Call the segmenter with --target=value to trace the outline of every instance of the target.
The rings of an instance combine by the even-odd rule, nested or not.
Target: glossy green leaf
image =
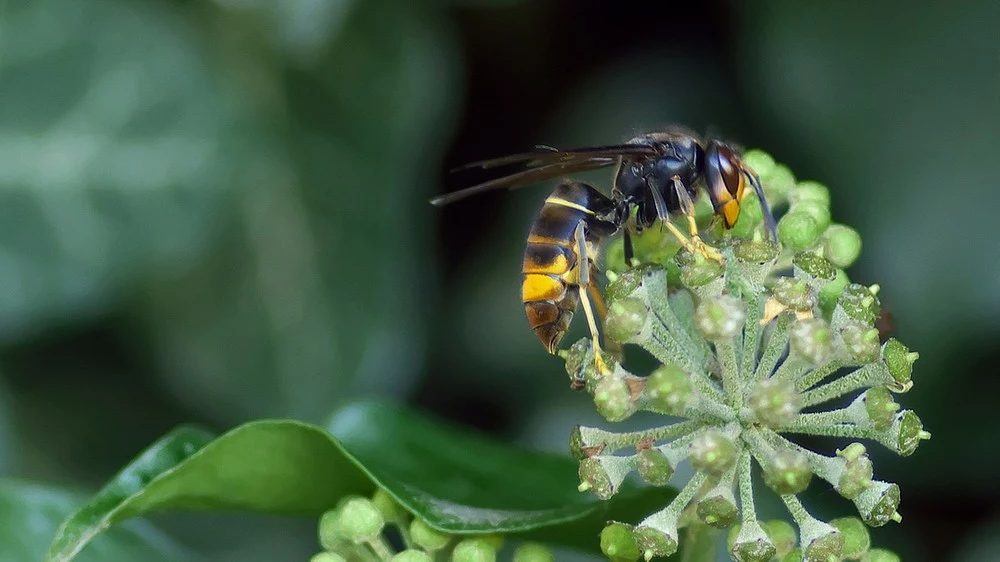
[[[346,494],[367,491],[371,486],[326,433],[316,427],[293,421],[261,421],[245,424],[213,440],[212,434],[183,426],[166,435],[141,454],[100,491],[89,503],[64,522],[56,535],[48,555],[50,561],[68,561],[100,533],[123,521],[149,513],[168,510],[248,511],[285,514],[320,513]]]
[[[48,560],[67,561],[100,532],[130,518],[166,510],[214,510],[319,514],[347,494],[371,492],[374,482],[395,497],[400,504],[438,529],[452,533],[525,533],[527,537],[594,551],[598,546],[596,538],[606,519],[635,520],[668,503],[673,491],[626,489],[607,504],[577,490],[576,462],[564,456],[520,450],[438,422],[393,404],[362,402],[347,406],[335,415],[330,424],[332,434],[312,425],[294,421],[266,420],[247,423],[217,438],[198,430],[183,427],[169,434],[141,454],[86,505],[64,523],[53,543]]]
[[[32,562],[42,560],[60,522],[86,500],[82,495],[38,484],[12,480],[0,480],[0,560],[7,562]],[[146,562],[177,562],[197,559],[192,554],[185,551],[156,529],[142,522],[133,522],[125,526],[114,529],[96,540],[88,551],[77,558],[78,562],[132,562],[139,560]]]

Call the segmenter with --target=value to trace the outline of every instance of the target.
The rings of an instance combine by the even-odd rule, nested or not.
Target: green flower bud
[[[879,481],[876,481],[853,499],[860,515],[867,525],[874,527],[883,526],[891,520],[899,521],[901,518],[897,511],[900,501],[900,491],[897,485]]]
[[[339,506],[337,508],[324,512],[320,519],[318,527],[318,536],[320,545],[325,549],[331,551],[337,550],[345,544],[346,540],[340,533],[338,521],[340,511]]]
[[[896,417],[896,414],[900,407],[900,405],[894,401],[892,396],[888,390],[884,387],[873,387],[865,392],[865,407],[869,417],[872,427],[878,431],[885,431],[891,426]]]
[[[880,303],[878,299],[869,288],[858,284],[849,284],[844,290],[839,299],[838,303],[848,317],[866,324],[867,325],[874,325],[875,320],[879,317],[880,311]]]
[[[832,520],[830,523],[833,527],[837,528],[844,537],[843,556],[850,559],[856,559],[861,557],[871,547],[871,541],[869,533],[863,522],[858,517],[845,517]]]
[[[581,491],[590,490],[598,499],[606,500],[613,496],[618,490],[621,484],[632,468],[628,458],[609,455],[598,455],[581,460],[578,473],[582,483],[580,487]]]
[[[754,521],[749,525],[738,525],[732,528],[727,539],[727,545],[732,558],[739,562],[770,562],[777,552],[776,548],[759,522]]]
[[[896,554],[888,550],[882,549],[874,549],[868,551],[862,558],[862,562],[901,562],[901,558]]]
[[[587,338],[581,338],[570,347],[564,354],[565,362],[565,368],[568,376],[572,380],[584,379],[584,380],[600,378],[600,375],[594,365],[591,341]]]
[[[554,562],[554,557],[551,551],[542,544],[529,542],[521,544],[515,551],[513,557],[513,562]]]
[[[891,376],[901,385],[905,385],[910,382],[912,371],[912,365],[919,356],[917,353],[913,353],[903,344],[894,338],[890,338],[882,347],[882,355]]]
[[[626,297],[635,296],[640,287],[645,276],[659,268],[651,266],[643,266],[645,267],[629,268],[619,274],[615,280],[609,283],[605,291],[605,299],[609,304]]]
[[[819,304],[824,313],[828,317],[834,310],[844,290],[850,283],[849,279],[843,269],[837,269],[836,276],[833,280],[822,287],[819,292]]]
[[[452,562],[495,562],[497,551],[489,541],[481,538],[470,538],[459,542],[454,548],[451,559]]]
[[[846,268],[853,264],[860,254],[862,247],[862,241],[860,235],[853,229],[844,225],[834,224],[827,229],[824,245],[824,256],[834,265],[841,268]]]
[[[799,252],[793,258],[793,267],[797,277],[806,276],[819,282],[816,286],[819,287],[835,279],[838,270],[827,260],[811,252]]]
[[[644,481],[653,486],[666,486],[669,482],[673,474],[674,470],[665,454],[661,450],[654,448],[641,450],[637,455],[638,459],[638,472],[640,476]]]
[[[366,498],[358,497],[352,497],[344,502],[340,508],[334,523],[337,535],[354,544],[360,544],[374,539],[380,534],[384,525],[383,516],[372,501]]]
[[[778,223],[778,237],[783,245],[795,251],[799,251],[807,249],[814,245],[822,232],[820,226],[810,213],[794,211],[785,215]]]
[[[881,348],[878,330],[859,322],[851,321],[842,327],[841,336],[848,354],[854,362],[864,364],[874,362],[879,358]]]
[[[845,464],[835,488],[844,498],[854,499],[865,490],[873,485],[873,466],[862,445],[858,443],[854,443],[846,449],[837,454],[845,459]],[[861,448],[861,454],[853,454],[852,449],[855,445]]]
[[[720,475],[727,471],[736,461],[738,452],[732,441],[720,432],[716,431],[708,431],[695,438],[690,445],[689,459],[694,469],[711,474]]]
[[[930,438],[930,433],[924,431],[922,423],[918,416],[913,411],[907,410],[897,414],[893,425],[890,430],[895,438],[895,448],[897,453],[902,456],[908,456],[914,453],[921,440],[925,440]]]
[[[831,217],[830,210],[828,205],[818,201],[807,200],[797,203],[793,208],[791,212],[796,213],[804,213],[809,215],[816,221],[817,227],[820,233],[825,232],[831,223]]]
[[[678,547],[676,530],[672,533],[667,533],[652,527],[644,526],[640,525],[634,529],[633,535],[637,544],[644,557],[648,560],[655,556],[659,556],[664,557],[669,556],[676,552]]]
[[[795,529],[789,522],[782,520],[769,520],[761,524],[768,537],[776,549],[776,556],[782,557],[793,551],[797,544],[797,534]]]
[[[722,276],[723,270],[722,265],[716,261],[696,258],[682,266],[680,276],[681,281],[686,287],[695,288],[704,286],[718,279]]]
[[[625,420],[634,413],[634,404],[629,386],[623,377],[610,375],[600,379],[595,388],[594,397],[594,402],[600,415],[609,421],[616,422]]]
[[[621,523],[611,523],[602,530],[600,537],[600,543],[601,549],[605,556],[612,562],[635,562],[640,556],[639,547],[634,538],[631,530],[628,526]]]
[[[780,164],[775,164],[767,174],[758,171],[766,197],[771,204],[775,204],[781,201],[787,201],[792,190],[795,186],[795,177],[787,166]]]
[[[749,169],[754,171],[759,177],[763,177],[771,173],[776,164],[772,156],[764,151],[757,149],[752,149],[745,152],[742,157],[743,162]]]
[[[763,379],[756,383],[748,398],[748,404],[756,419],[766,426],[774,428],[789,424],[797,417],[802,407],[802,397],[796,390],[793,383],[787,380],[772,379]]]
[[[390,560],[390,562],[433,562],[432,556],[422,551],[413,549],[408,549],[394,555]]]
[[[450,543],[452,537],[447,534],[432,528],[420,518],[414,518],[410,525],[409,529],[412,542],[427,552],[435,552],[444,548]]]
[[[309,562],[347,562],[347,559],[339,554],[332,552],[321,552],[313,555],[309,560]]]
[[[777,452],[769,459],[764,470],[764,479],[766,484],[779,495],[800,493],[808,487],[813,474],[807,458],[802,454],[795,451],[787,450]]]
[[[498,533],[487,534],[477,535],[473,538],[480,539],[486,541],[495,551],[499,551],[503,546],[505,542],[505,539],[503,535]]]
[[[815,293],[809,285],[807,281],[790,277],[779,277],[776,281],[772,292],[773,296],[778,302],[795,311],[811,311],[816,305],[818,301]]]
[[[385,521],[393,523],[404,523],[409,519],[410,515],[394,498],[381,488],[376,488],[372,498],[372,502],[382,515]]]
[[[829,359],[833,351],[833,334],[828,324],[823,319],[813,318],[797,320],[790,328],[790,347],[797,355],[814,365],[821,365]]]
[[[841,560],[844,544],[844,536],[836,529],[830,525],[822,524],[829,528],[828,532],[809,537],[808,543],[803,546],[802,558],[804,562],[828,562],[832,560]],[[806,543],[805,532],[802,541]]]
[[[648,408],[655,411],[672,415],[682,415],[687,406],[693,389],[689,375],[674,364],[669,364],[656,369],[647,379],[647,384],[644,392]]]
[[[737,299],[729,295],[723,295],[716,298],[703,300],[698,306],[695,313],[695,322],[698,328],[708,340],[723,340],[733,338],[743,327],[745,315],[742,303]]]
[[[798,183],[790,196],[791,204],[797,204],[808,201],[817,202],[826,206],[830,206],[830,198],[829,189],[824,185],[818,182],[806,180]]]
[[[702,522],[710,526],[721,529],[727,529],[736,523],[739,518],[739,513],[731,488],[717,488],[705,496],[697,503],[696,514]]]
[[[729,232],[734,237],[746,239],[752,237],[754,233],[763,223],[763,212],[759,201],[754,193],[747,193],[744,197],[740,205],[741,211],[737,221]]]
[[[778,252],[778,248],[772,243],[761,240],[739,240],[734,248],[734,255],[738,260],[749,263],[762,264],[769,262],[777,257]]]
[[[644,301],[633,297],[627,297],[616,300],[608,306],[608,314],[605,321],[605,335],[613,341],[621,343],[631,342],[645,327],[649,310]]]

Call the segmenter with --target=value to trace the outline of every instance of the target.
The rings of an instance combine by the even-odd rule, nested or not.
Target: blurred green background
[[[1000,251],[996,250],[1000,130],[1000,2],[649,2],[472,0],[214,0],[7,0],[0,3],[0,470],[3,474],[91,491],[151,440],[180,422],[195,421],[221,430],[251,418],[282,415],[318,422],[340,404],[363,395],[390,396],[525,446],[563,451],[572,424],[600,424],[585,396],[569,392],[559,359],[547,355],[526,325],[518,298],[522,240],[547,188],[489,195],[441,210],[426,204],[429,196],[461,187],[445,172],[456,164],[545,144],[560,146],[615,143],[642,131],[676,122],[767,150],[803,179],[818,179],[832,188],[834,220],[856,226],[866,242],[852,279],[880,284],[900,339],[921,353],[914,390],[900,401],[918,412],[935,438],[906,460],[875,451],[876,475],[902,485],[904,525],[877,529],[874,541],[915,560],[1000,560],[1000,449],[996,449],[1000,319]],[[244,516],[169,516],[155,521],[181,543],[217,560],[304,560],[315,550],[314,521]],[[852,507],[832,492],[815,497],[817,514],[833,518]]]

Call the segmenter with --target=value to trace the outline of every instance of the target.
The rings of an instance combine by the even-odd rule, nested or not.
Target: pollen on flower
[[[635,263],[625,265],[621,240],[614,242],[608,252],[609,284],[604,293],[609,311],[604,335],[612,342],[642,347],[661,364],[647,377],[636,376],[614,358],[604,357],[614,367],[609,375],[595,370],[592,342],[580,339],[565,354],[567,374],[592,394],[599,413],[610,422],[622,421],[641,411],[670,417],[652,429],[622,433],[580,426],[573,431],[572,450],[580,463],[581,490],[609,498],[632,471],[650,485],[665,486],[686,461],[695,472],[671,503],[640,521],[610,523],[601,537],[602,549],[612,560],[668,555],[683,547],[683,526],[695,523],[731,529],[729,551],[734,560],[767,560],[788,555],[813,560],[864,558],[872,542],[863,527],[901,521],[899,486],[877,479],[863,442],[883,446],[903,457],[912,454],[930,435],[914,412],[901,409],[896,395],[910,390],[916,353],[894,338],[882,343],[875,323],[880,315],[879,286],[852,283],[845,272],[862,251],[859,233],[830,219],[830,190],[816,182],[797,182],[789,170],[763,151],[751,150],[743,158],[759,174],[767,200],[778,219],[777,245],[767,236],[760,206],[755,198],[732,230],[705,230],[721,234],[705,239],[723,255],[722,263],[683,251],[666,229],[648,229],[635,245]],[[854,516],[823,522],[811,515],[795,494],[822,485],[854,503]],[[785,521],[759,522],[754,503],[755,478],[781,498],[798,532]],[[799,444],[798,434],[854,440],[844,450],[811,450]]]

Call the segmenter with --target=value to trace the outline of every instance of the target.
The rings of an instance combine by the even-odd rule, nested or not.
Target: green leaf
[[[335,437],[317,427],[297,421],[267,420],[246,423],[213,440],[210,434],[190,428],[178,428],[146,450],[60,528],[49,554],[49,561],[67,561],[103,530],[130,518],[166,510],[236,510],[269,513],[321,513],[347,494],[371,492],[374,483],[396,498],[399,503],[437,529],[451,533],[525,533],[525,537],[596,551],[598,534],[606,519],[633,521],[667,503],[674,493],[669,490],[639,490],[629,487],[606,504],[577,491],[576,463],[564,456],[520,450],[438,422],[398,406],[375,402],[360,402],[345,407],[334,416],[329,426]]]
[[[59,523],[85,500],[82,495],[37,484],[12,480],[0,480],[0,559],[6,562],[35,561],[42,559]],[[164,535],[145,523],[133,522],[126,526],[112,530],[106,535],[94,541],[92,548],[78,558],[79,562],[132,562],[138,560],[148,562],[194,560],[195,556],[173,543]]]
[[[213,440],[212,435],[198,429],[183,427],[170,432],[137,457],[97,494],[89,503],[66,520],[57,533],[49,551],[47,561],[69,561],[100,533],[125,520],[150,513],[168,510],[230,511],[234,510],[284,514],[320,513],[346,494],[363,492],[371,487],[329,436],[319,428],[295,421],[268,420],[247,423]]]

